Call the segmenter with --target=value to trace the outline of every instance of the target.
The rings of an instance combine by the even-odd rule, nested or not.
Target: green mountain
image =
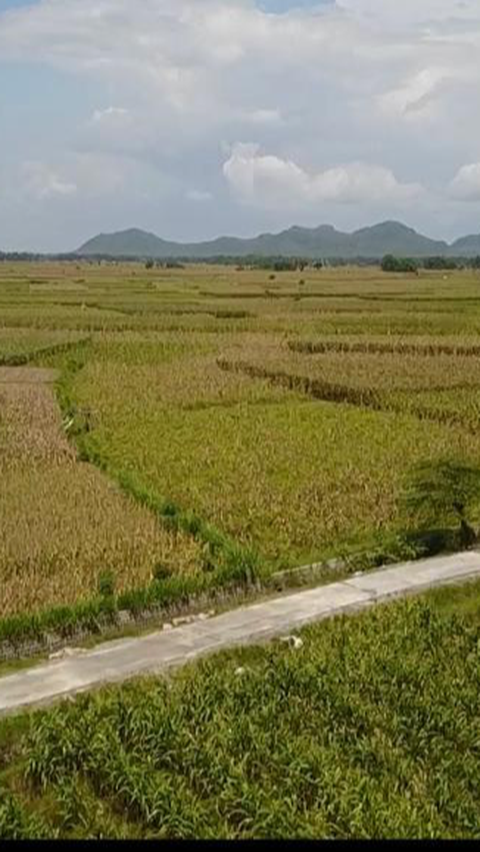
[[[170,242],[139,229],[132,229],[111,234],[99,234],[79,248],[76,253],[81,256],[134,257],[161,259],[173,258],[194,259],[204,259],[221,256],[244,257],[251,255],[264,256],[298,256],[310,258],[363,258],[378,259],[389,253],[406,257],[424,257],[449,254],[463,256],[480,254],[480,237],[471,236],[458,240],[451,246],[443,241],[432,240],[398,222],[389,221],[374,226],[361,229],[350,234],[339,231],[327,224],[312,229],[295,226],[278,234],[263,234],[250,240],[225,236],[209,242],[189,243]]]

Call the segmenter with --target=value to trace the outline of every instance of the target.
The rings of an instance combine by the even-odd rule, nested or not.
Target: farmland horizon
[[[67,0],[0,0],[0,839],[218,839],[472,839],[480,837],[480,121],[480,0]]]

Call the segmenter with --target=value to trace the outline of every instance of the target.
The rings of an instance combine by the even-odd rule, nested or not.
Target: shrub
[[[115,592],[115,577],[112,571],[104,571],[99,575],[98,586],[98,590],[101,597],[106,598],[110,598],[114,596]]]

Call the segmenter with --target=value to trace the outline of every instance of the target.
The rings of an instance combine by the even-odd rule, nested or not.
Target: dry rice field
[[[151,515],[119,492],[118,488],[92,466],[78,461],[74,449],[67,439],[51,384],[56,372],[35,368],[0,368],[0,521],[1,527],[0,572],[1,582],[0,615],[36,610],[55,604],[73,603],[96,594],[99,575],[107,570],[114,573],[119,589],[150,581],[153,566],[160,561],[179,571],[195,570],[196,545],[184,537],[162,529]]]

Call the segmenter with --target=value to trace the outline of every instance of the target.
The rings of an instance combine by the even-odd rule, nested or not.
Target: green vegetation
[[[414,273],[418,272],[418,267],[419,265],[416,260],[410,258],[398,257],[389,254],[384,257],[381,266],[383,271],[389,273],[393,272],[398,273]]]
[[[429,600],[387,605],[357,617],[341,618],[303,631],[303,649],[294,651],[280,644],[226,653],[181,671],[169,680],[149,680],[103,691],[49,711],[0,722],[0,833],[1,837],[131,838],[479,838],[479,655],[480,639],[478,586],[453,591],[447,599],[463,610],[467,599],[477,607],[475,617],[443,611],[442,595],[435,593]]]
[[[470,513],[478,509],[480,502],[480,470],[459,462],[455,463],[449,460],[433,463],[422,463],[413,473],[405,499],[407,508],[418,517],[423,515],[423,522],[430,526],[436,523],[439,518],[447,517],[454,518],[460,526],[459,535],[459,544],[464,547],[470,547],[477,539],[477,534],[469,520]]]

